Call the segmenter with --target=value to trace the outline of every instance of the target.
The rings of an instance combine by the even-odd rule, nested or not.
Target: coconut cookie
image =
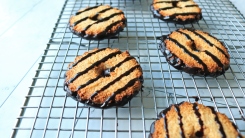
[[[166,0],[153,0],[153,3],[152,3],[150,8],[154,16],[164,21],[170,21],[183,24],[195,22],[201,19],[202,19],[202,15],[201,8],[192,0],[180,0],[176,1]]]
[[[130,55],[127,51],[123,52],[117,49],[105,48],[101,49],[96,49],[86,52],[82,55],[75,58],[76,60],[69,65],[69,70],[65,74],[65,78],[64,89],[67,93],[69,97],[70,96],[76,100],[88,105],[95,107],[102,108],[107,108],[113,106],[123,106],[135,96],[141,89],[143,81],[143,73],[141,67],[135,58]]]
[[[183,71],[192,75],[205,76],[210,76],[215,77],[224,74],[227,69],[229,68],[230,64],[230,56],[226,47],[216,38],[205,32],[199,30],[189,29],[179,29],[174,31],[168,35],[161,37],[160,49],[163,54],[166,58],[167,62],[175,68],[179,70]]]
[[[69,22],[70,30],[75,34],[85,39],[90,40],[100,40],[110,38],[114,36],[124,29],[125,26],[126,28],[126,23],[127,21],[123,11],[116,8],[114,8],[108,5],[96,5],[98,6],[89,7],[79,10],[75,15],[71,16]]]
[[[153,122],[151,126],[149,138],[225,138],[223,137],[232,138],[243,138],[243,136],[239,133],[237,128],[229,119],[226,115],[215,111],[213,107],[207,106],[197,103],[183,102],[179,104],[174,104],[162,111],[160,113],[157,120]]]

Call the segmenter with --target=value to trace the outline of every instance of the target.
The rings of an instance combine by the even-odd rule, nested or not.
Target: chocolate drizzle
[[[187,5],[184,7],[198,7],[198,5]]]
[[[76,92],[81,89],[90,84],[96,81],[97,80],[98,80],[103,77],[105,76],[101,75],[99,76],[98,76],[95,78],[90,80],[84,84],[80,85],[75,92]],[[125,62],[131,59],[133,59],[133,57],[128,57],[126,58],[122,61],[120,62],[116,65],[110,68],[110,72],[112,72],[116,69],[115,68],[119,67]],[[89,98],[93,98],[95,95],[94,94]]]
[[[197,50],[196,46],[193,39],[187,34],[183,32],[178,29],[178,30],[175,31],[178,32],[185,36],[187,39],[192,41],[193,42],[191,47],[192,47],[193,50],[198,51],[200,50]]]
[[[166,138],[171,138],[169,137],[169,133],[168,126],[167,117],[165,117],[164,120],[164,125],[165,123],[164,127],[166,131]]]
[[[118,12],[120,13],[115,13],[107,17],[100,19],[94,23],[90,24],[84,28],[82,32],[81,33],[86,33],[84,32],[90,28],[90,27],[94,25],[108,20],[113,17],[124,13],[122,12]],[[120,19],[120,21],[121,21],[121,20]],[[84,34],[84,35],[85,35],[86,34]]]
[[[191,97],[195,99],[195,102],[198,102],[200,98],[197,96],[193,96]]]
[[[185,37],[193,42],[195,41],[187,34],[183,32],[178,29],[178,30],[175,31],[178,32],[184,35],[185,35]]]
[[[110,82],[99,90],[96,90],[91,96],[87,102],[87,103],[91,103],[93,98],[97,95],[100,94],[98,93],[108,88],[113,84],[120,80],[122,78],[130,74],[130,73],[141,66],[137,65],[133,67],[124,73],[117,77],[117,78]],[[124,89],[127,88],[126,86]],[[139,80],[138,77],[137,80]],[[136,81],[135,79],[134,82]]]
[[[196,30],[188,29],[186,30],[190,31],[201,38],[202,39],[207,43],[210,45],[208,46],[215,46],[228,60],[229,56],[228,58],[227,54],[225,54],[225,52],[220,48],[216,46],[208,40],[203,36],[195,31]],[[213,38],[217,40],[217,39],[212,36],[211,37]],[[206,34],[207,34],[207,33],[206,32]],[[210,36],[210,35],[209,34],[209,36]]]
[[[166,10],[176,8],[174,7],[166,7],[158,9],[158,13],[160,10]]]
[[[215,116],[215,118],[214,118],[217,123],[219,124],[219,128],[220,132],[221,133],[223,138],[227,137],[226,136],[225,131],[224,133],[224,129],[220,121],[219,120],[219,119],[216,112],[213,107],[209,106],[206,106],[210,108],[212,112]]]
[[[178,2],[180,1],[173,1],[169,0],[171,1],[159,1],[154,3],[172,3],[173,6],[176,7]],[[189,0],[181,0],[181,2],[187,2],[191,0]]]
[[[99,20],[97,19],[100,13],[103,13],[113,8],[111,7],[104,9],[98,12],[98,13],[91,17],[89,16],[83,18],[73,23],[73,26],[75,26],[80,23],[88,19],[95,20],[95,21]]]
[[[88,81],[84,84],[80,85],[76,90],[75,92],[76,92],[90,84],[100,79],[102,76],[97,76],[97,77]]]
[[[100,60],[99,60],[93,64],[89,67],[85,69],[86,70],[77,73],[73,78],[68,81],[68,83],[72,83],[74,81],[80,76],[88,72],[88,71],[96,66],[97,66],[101,63],[106,61],[114,56],[116,56],[116,55],[121,53],[121,51],[117,51],[113,53],[111,53],[105,57]]]
[[[90,18],[88,17],[84,17],[86,18],[83,18],[75,22],[74,22],[72,26],[75,26],[84,21]]]
[[[178,2],[176,1],[177,2],[173,1],[157,1],[159,2],[155,2],[155,4],[160,3],[173,3],[173,4]]]
[[[159,119],[162,118],[164,118],[164,126],[163,126],[166,132],[166,138],[170,138],[169,135],[168,125],[168,121],[166,120],[168,120],[166,116],[167,112],[171,110],[171,106],[167,108],[159,113]]]
[[[198,110],[198,104],[197,103],[193,103],[193,108],[194,112],[198,118],[200,127],[201,127],[200,130],[195,133],[195,134],[197,137],[201,137],[204,136],[204,131],[203,124],[204,126],[202,119],[201,120],[201,115]]]
[[[190,56],[192,56],[198,63],[202,65],[203,68],[206,72],[208,70],[207,65],[197,56],[193,54],[188,50],[184,47],[186,46],[184,46],[178,42],[178,41],[174,39],[169,37],[168,40],[172,41],[173,42],[182,49],[184,50],[184,52]]]
[[[100,6],[98,4],[97,6],[89,7],[82,11],[76,12],[75,16],[76,15],[78,15],[86,11],[88,11],[96,8]]]
[[[97,53],[106,49],[107,48],[102,48],[100,49],[99,49],[93,52],[88,53],[88,54],[77,61],[76,63],[72,64],[73,65],[69,68],[75,67],[77,64],[86,59],[92,55]]]
[[[189,12],[185,13],[176,13],[169,16],[165,16],[164,19],[173,19],[180,15],[185,16],[192,15],[196,15],[196,16],[200,14],[201,13],[193,12]]]
[[[222,68],[222,72],[224,72],[223,64],[221,62],[217,57],[210,52],[206,50],[204,51],[205,53],[206,54],[212,58],[213,60],[214,61],[215,61],[218,66]]]
[[[96,35],[94,36],[99,37],[107,34],[110,29],[114,26],[120,23],[120,22],[124,22],[125,24],[125,20],[121,20],[114,22],[105,28],[105,30],[100,33],[99,33]],[[85,35],[85,37],[87,36],[89,35]],[[119,27],[119,29],[120,29],[120,28]]]
[[[115,98],[117,94],[119,94],[123,91],[127,89],[127,88],[132,86],[136,83],[135,82],[139,80],[138,78],[130,80],[124,87],[123,87],[114,92],[113,93],[110,97],[107,98],[105,102],[101,105],[102,108],[108,106],[109,102],[113,101],[112,102],[112,103],[115,102]]]
[[[158,117],[160,118],[158,119],[163,118],[164,118],[164,128],[166,131],[166,138],[170,138],[169,133],[168,125],[167,120],[168,120],[167,116],[166,116],[169,111],[170,111],[172,107],[174,107],[177,114],[178,114],[178,118],[180,123],[179,124],[181,130],[180,134],[182,138],[183,137],[184,138],[185,136],[183,128],[182,116],[180,112],[180,108],[178,107],[184,102],[182,102],[178,104],[174,104],[170,106],[164,110],[160,112]],[[153,131],[150,132],[152,133],[155,131],[151,132]]]
[[[132,59],[135,59],[132,57],[128,57],[126,58],[122,61],[118,63],[118,64],[113,67],[110,68],[111,72],[112,71],[116,70],[114,69],[120,66],[124,63]]]
[[[178,114],[180,123],[179,124],[179,125],[181,129],[181,134],[182,138],[184,138],[185,137],[183,127],[182,116],[180,112],[179,105],[174,105],[175,108]]]

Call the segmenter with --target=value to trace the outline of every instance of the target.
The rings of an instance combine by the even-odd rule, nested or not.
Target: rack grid
[[[21,109],[20,115],[18,116],[16,125],[13,129],[12,137],[101,137],[113,137],[117,138],[134,137],[148,137],[151,123],[156,119],[158,113],[172,104],[188,101],[193,102],[199,98],[198,102],[208,106],[213,106],[218,111],[226,114],[238,127],[240,132],[245,135],[245,65],[245,19],[229,0],[194,0],[202,9],[203,19],[197,23],[182,25],[164,22],[153,17],[149,7],[151,0],[95,0],[91,1],[85,0],[66,0],[50,38],[30,87],[29,92]],[[118,48],[123,51],[128,50],[132,56],[136,57],[142,67],[144,76],[144,89],[126,105],[122,107],[115,107],[108,109],[100,109],[89,107],[75,101],[71,98],[66,96],[66,94],[63,90],[64,74],[67,70],[68,64],[73,61],[76,56],[95,48],[102,48],[105,47]],[[159,36],[169,34],[170,32],[183,27],[199,29],[207,32],[213,35],[223,42],[228,49],[230,56],[230,69],[223,75],[216,78],[191,76],[183,72],[178,71],[169,65],[160,51],[158,50]],[[99,41],[90,41],[82,39],[71,33],[68,27],[68,23],[69,17],[81,8],[97,5],[95,4],[108,4],[123,10],[127,18],[128,25],[118,36],[118,38]]]

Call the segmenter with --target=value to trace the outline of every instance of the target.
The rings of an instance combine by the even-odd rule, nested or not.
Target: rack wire
[[[226,114],[238,127],[240,132],[245,135],[245,117],[244,113],[245,105],[245,33],[245,19],[229,0],[195,0],[202,9],[203,19],[196,23],[185,25],[164,22],[153,17],[148,7],[152,1],[148,0],[143,1],[139,0],[96,0],[92,1],[80,0],[66,0],[50,38],[35,75],[28,94],[23,105],[15,127],[13,129],[12,137],[101,137],[113,137],[117,138],[134,137],[148,137],[150,126],[152,122],[156,119],[158,113],[167,107],[171,104],[187,101],[193,102],[199,98],[198,102],[208,106],[213,106],[218,111]],[[75,101],[71,98],[66,96],[66,94],[63,90],[64,74],[67,70],[68,64],[73,61],[75,57],[91,49],[105,47],[118,48],[123,51],[128,50],[132,56],[136,57],[142,67],[144,75],[144,89],[126,105],[122,107],[115,107],[105,110],[88,107]],[[183,27],[194,28],[208,32],[223,41],[229,52],[230,56],[230,69],[223,75],[216,78],[206,77],[194,77],[179,71],[169,66],[164,57],[158,49],[158,42],[157,37],[168,34],[172,31]],[[114,39],[98,41],[90,41],[82,39],[72,34],[68,28],[68,23],[69,17],[81,8],[97,5],[95,4],[108,4],[123,10],[127,18],[128,24],[124,31],[119,34],[118,39]]]

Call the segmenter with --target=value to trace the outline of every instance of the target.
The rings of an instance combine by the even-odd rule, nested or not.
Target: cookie
[[[207,76],[216,77],[225,73],[225,71],[229,69],[230,65],[230,56],[226,47],[216,38],[205,32],[199,30],[189,29],[179,29],[174,31],[168,35],[161,37],[161,41],[159,47],[161,51],[166,58],[167,62],[175,68],[179,70],[183,71],[192,75],[203,76]]]
[[[150,8],[154,16],[155,17],[160,19],[164,21],[174,22],[182,24],[195,22],[200,20],[201,18],[202,20],[202,15],[201,8],[192,0],[181,0],[177,1],[165,0],[153,0],[153,3],[152,3]]]
[[[114,8],[108,5],[96,5],[98,6],[89,7],[79,10],[75,15],[71,16],[69,22],[70,30],[75,34],[85,39],[90,40],[100,40],[110,38],[116,35],[126,27],[126,25],[127,21],[123,11],[116,8]]]
[[[128,51],[123,52],[118,49],[104,48],[100,49],[96,49],[86,52],[82,55],[76,57],[74,62],[70,63],[69,69],[65,74],[65,78],[64,89],[67,93],[67,95],[78,101],[91,106],[101,108],[106,108],[114,106],[123,106],[135,96],[141,89],[143,81],[143,73],[141,67],[137,61],[134,57],[130,55]]]
[[[224,138],[222,137],[232,138],[243,137],[238,131],[237,127],[232,123],[226,115],[215,111],[213,107],[207,106],[197,103],[183,102],[179,104],[174,104],[159,113],[158,119],[152,123],[150,130],[149,138],[184,138],[182,137],[191,138],[201,137],[208,138]]]

